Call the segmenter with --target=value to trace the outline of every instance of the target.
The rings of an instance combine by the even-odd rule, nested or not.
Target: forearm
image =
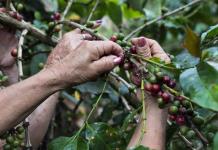
[[[29,118],[30,124],[29,129],[31,142],[33,146],[34,149],[38,149],[37,148],[43,139],[46,133],[50,123],[52,117],[53,117],[56,105],[58,102],[59,93],[55,93],[48,98],[40,105],[34,111],[28,118]],[[37,131],[37,132],[34,131],[38,130]]]
[[[165,141],[167,117],[167,111],[162,109],[158,108],[158,106],[153,99],[148,99],[150,100],[145,100],[148,102],[146,112],[146,132],[143,136],[142,142],[140,144],[148,147],[152,149],[159,150],[164,150],[165,148]],[[136,145],[137,145],[141,135],[141,131],[143,127],[143,125],[142,120],[141,122],[136,129],[130,142],[128,146],[129,147],[133,147]]]
[[[59,86],[52,72],[47,71],[43,70],[43,71],[32,77],[28,79],[13,85],[2,90],[0,92],[1,97],[0,98],[0,133],[1,133],[12,127],[18,123],[26,117],[34,109],[48,97],[52,94],[59,90]]]

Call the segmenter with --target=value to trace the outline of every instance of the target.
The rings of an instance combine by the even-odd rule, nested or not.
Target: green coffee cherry
[[[208,132],[207,134],[207,138],[209,141],[213,141],[213,139],[215,135],[213,132]]]
[[[202,125],[204,122],[204,118],[198,115],[193,118],[193,122],[197,125]]]
[[[169,114],[173,115],[178,113],[178,107],[176,106],[170,106],[168,111],[169,113]]]
[[[188,132],[189,128],[186,126],[181,126],[180,129],[181,134],[184,135]]]
[[[165,104],[162,98],[158,98],[157,100],[159,108],[161,108],[161,109],[165,107]]]
[[[23,10],[24,7],[23,4],[19,3],[17,6],[17,10],[19,11]]]
[[[152,83],[156,83],[157,82],[157,78],[155,76],[151,76],[149,79],[149,82]]]
[[[11,136],[10,136],[6,138],[6,142],[12,144],[14,140],[15,139]]]
[[[180,105],[180,101],[177,100],[173,102],[173,105],[179,107]]]
[[[193,130],[189,130],[186,134],[186,138],[191,139],[193,139],[194,138],[196,134]]]
[[[4,150],[11,150],[11,148],[10,144],[5,144],[3,147]]]

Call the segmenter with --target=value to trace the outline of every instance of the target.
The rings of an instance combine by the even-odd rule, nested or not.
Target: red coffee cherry
[[[59,21],[61,18],[61,16],[59,12],[55,12],[51,17],[51,19],[55,21]]]
[[[170,81],[171,80],[169,76],[164,76],[162,80],[163,82],[164,83],[168,85]]]
[[[170,100],[170,95],[168,93],[164,92],[162,93],[162,97],[165,103],[168,103]]]
[[[158,93],[160,90],[160,85],[158,84],[153,84],[151,90],[152,93]]]
[[[169,115],[169,120],[174,121],[176,121],[176,115]]]
[[[145,90],[150,92],[152,89],[152,84],[148,83],[147,82],[144,86],[144,88]]]
[[[11,52],[11,56],[16,57],[17,57],[18,53],[17,49],[15,47]]]
[[[137,53],[137,49],[136,46],[133,45],[130,49],[130,51],[132,54],[136,54]]]
[[[178,115],[176,118],[176,123],[179,125],[184,125],[185,123],[185,117],[182,115]]]

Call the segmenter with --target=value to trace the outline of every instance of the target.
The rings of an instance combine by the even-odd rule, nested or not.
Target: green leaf
[[[144,16],[141,12],[138,11],[133,9],[134,8],[129,7],[128,8],[126,4],[124,4],[123,3],[122,8],[123,16],[124,14],[125,18],[130,19],[136,19],[140,18]]]
[[[184,46],[189,52],[191,54],[196,57],[199,57],[200,59],[201,55],[200,44],[200,39],[197,34],[192,31],[188,26],[185,30],[186,34],[184,42]]]
[[[216,25],[211,27],[209,30],[202,34],[201,38],[201,42],[203,47],[207,47],[208,49],[208,47],[217,46],[218,44],[218,24]]]
[[[213,62],[202,62],[196,67],[198,68],[192,68],[185,71],[181,74],[180,79],[180,83],[182,88],[187,96],[189,96],[193,102],[201,106],[201,107],[210,109],[216,111],[218,111],[218,92],[217,94],[218,86],[218,64]]]
[[[213,142],[213,150],[218,150],[218,131],[214,137]]]
[[[136,146],[138,147],[127,149],[130,150],[148,150],[150,149],[141,145],[140,146]]]
[[[82,138],[80,137],[74,140],[74,141],[67,144],[65,144],[69,141],[69,137],[60,137],[56,139],[51,142],[48,146],[48,150],[88,150],[89,148],[87,142],[88,141],[86,141]]]
[[[117,4],[116,4],[113,2],[109,2],[108,5],[108,14],[109,16],[116,25],[119,26],[122,22],[122,12],[121,7]]]
[[[161,0],[147,0],[147,2],[144,10],[146,14],[148,20],[149,18],[149,20],[155,18],[159,16],[161,16]]]

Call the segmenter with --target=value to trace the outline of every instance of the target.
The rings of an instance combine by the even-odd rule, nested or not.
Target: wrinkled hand
[[[60,82],[63,88],[70,85],[76,85],[96,78],[103,73],[110,71],[120,63],[123,56],[123,51],[121,47],[115,43],[110,41],[91,41],[92,39],[91,35],[87,34],[82,34],[79,30],[75,30],[64,35],[62,39],[53,51],[49,57],[47,65],[45,69],[50,70],[56,77]]]
[[[131,40],[132,44],[134,44],[137,48],[137,53],[144,56],[146,58],[156,57],[159,58],[167,63],[168,63],[170,62],[170,58],[168,56],[161,47],[156,41],[145,37],[141,37],[139,38],[135,38]],[[150,100],[152,101],[147,101],[150,103],[147,103],[153,106],[156,107],[155,100]],[[141,94],[140,89],[139,91],[138,89],[137,96],[139,100],[141,96]],[[153,99],[153,97],[149,96],[149,99]]]

